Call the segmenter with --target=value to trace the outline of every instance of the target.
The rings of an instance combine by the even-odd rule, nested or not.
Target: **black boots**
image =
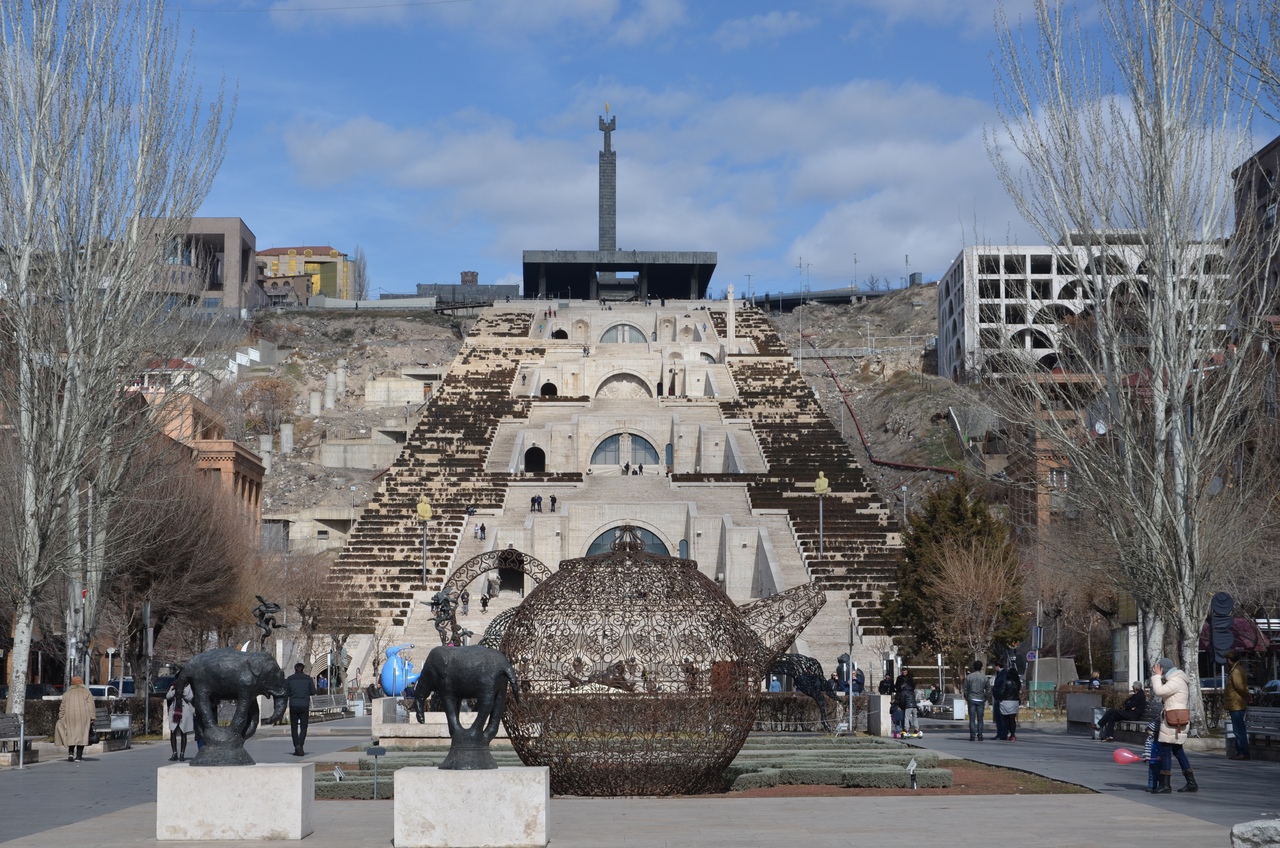
[[[1170,771],[1161,771],[1159,782],[1156,787],[1152,790],[1152,794],[1168,794],[1172,792],[1170,781]]]
[[[1195,778],[1193,770],[1185,770],[1182,772],[1187,784],[1178,790],[1179,793],[1190,792],[1198,792],[1198,785]]]

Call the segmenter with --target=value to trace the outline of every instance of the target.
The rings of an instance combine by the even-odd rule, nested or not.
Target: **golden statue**
[[[425,495],[420,495],[416,508],[418,516],[422,522],[430,521],[433,515],[432,509]]]
[[[828,493],[829,489],[829,482],[825,476],[825,473],[820,471],[817,479],[814,484],[814,490],[816,495],[824,495]]]

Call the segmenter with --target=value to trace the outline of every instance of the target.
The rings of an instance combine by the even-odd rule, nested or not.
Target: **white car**
[[[88,687],[92,695],[96,699],[103,699],[114,700],[118,698],[119,694],[117,688],[113,685],[90,684]]]

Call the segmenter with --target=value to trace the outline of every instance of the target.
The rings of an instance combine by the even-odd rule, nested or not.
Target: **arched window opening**
[[[558,393],[557,388],[553,382],[548,382],[543,384],[540,390],[540,395],[544,397],[555,397]]]
[[[600,343],[647,343],[648,335],[638,327],[628,324],[620,324],[609,328],[603,333],[600,339]]]
[[[645,465],[657,466],[658,462],[658,454],[655,448],[649,441],[638,435],[622,433],[608,437],[599,444],[593,453],[591,464],[598,465],[620,465],[629,462],[632,466]]]
[[[569,337],[568,333],[563,329],[557,329],[551,334],[551,338],[556,339],[563,340],[567,340]]]
[[[613,528],[601,533],[592,543],[587,552],[587,557],[611,552],[614,543],[620,534],[620,528]],[[669,549],[653,532],[636,526],[635,531],[639,539],[645,544],[645,551],[670,557]]]
[[[540,448],[535,446],[526,450],[524,460],[524,470],[527,472],[544,472],[546,469],[546,457],[545,452]]]

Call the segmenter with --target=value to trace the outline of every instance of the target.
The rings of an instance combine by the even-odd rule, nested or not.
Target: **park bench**
[[[311,697],[309,711],[320,715],[321,718],[340,718],[349,710],[348,698],[344,693],[336,695],[316,695]]]
[[[108,707],[100,706],[95,708],[94,728],[99,735],[103,752],[132,748],[132,716],[128,713],[111,713]]]
[[[26,763],[38,761],[38,752],[31,747],[31,740],[25,737],[24,716],[15,714],[0,714],[0,762],[21,767]]]
[[[1280,722],[1280,707],[1248,707],[1245,716],[1245,726],[1249,739],[1251,758],[1258,759],[1276,760],[1280,758]]]

